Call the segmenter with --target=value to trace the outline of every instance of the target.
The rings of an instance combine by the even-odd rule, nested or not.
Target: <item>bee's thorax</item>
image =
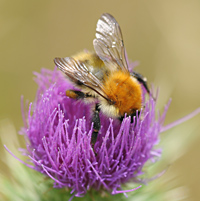
[[[129,74],[121,71],[116,71],[108,76],[106,80],[105,78],[104,86],[106,94],[110,101],[106,101],[102,100],[102,104],[101,108],[103,112],[107,114],[109,116],[123,116],[126,114],[125,113],[129,115],[133,114],[136,110],[140,110],[141,109],[142,101],[142,91],[141,86],[136,79]]]

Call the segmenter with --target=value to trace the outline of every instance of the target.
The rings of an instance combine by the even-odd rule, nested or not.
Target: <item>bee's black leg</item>
[[[96,142],[98,134],[99,131],[101,126],[99,114],[100,111],[99,104],[97,104],[96,103],[95,108],[92,119],[93,125],[93,129],[92,138],[91,140],[93,146]]]
[[[150,94],[150,91],[147,84],[147,80],[146,77],[145,77],[140,74],[136,72],[133,72],[132,74],[138,81],[139,82],[143,85],[147,92]]]
[[[92,96],[86,93],[80,92],[82,91],[72,90],[67,90],[66,93],[67,96],[73,99],[78,99],[76,100],[81,99],[92,97]]]
[[[91,142],[93,146],[96,142],[98,134],[99,131],[101,126],[100,121],[100,119],[99,114],[100,110],[98,102],[96,105],[95,103],[95,108],[93,112],[92,120],[93,124],[93,130]],[[73,99],[77,99],[75,100],[81,99],[93,97],[92,95],[75,90],[67,90],[66,93],[67,96]]]
[[[133,123],[133,120],[134,118],[137,114],[138,113],[138,117],[140,115],[140,111],[138,111],[136,112],[135,110],[134,113],[133,113],[130,115],[131,119],[131,123]],[[122,123],[123,119],[124,121],[124,116],[122,116],[118,118],[121,123]]]

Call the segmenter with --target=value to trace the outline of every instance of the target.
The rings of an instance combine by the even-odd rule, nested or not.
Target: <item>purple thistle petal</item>
[[[23,161],[17,157],[8,149],[6,145],[4,145],[4,148],[16,159],[23,164],[32,169],[34,169],[34,166],[28,164]]]
[[[142,187],[142,185],[139,186],[133,189],[127,190],[118,191],[116,190],[111,193],[114,194],[125,193],[134,191]]]
[[[200,113],[200,107],[198,108],[194,111],[186,116],[178,120],[163,127],[162,126],[161,132],[164,132],[182,123],[192,118],[198,114]]]

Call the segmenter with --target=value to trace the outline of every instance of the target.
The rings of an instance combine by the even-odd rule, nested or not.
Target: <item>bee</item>
[[[87,102],[93,102],[94,106],[92,119],[93,125],[92,144],[95,144],[100,127],[101,127],[99,115],[100,111],[108,117],[117,118],[121,120],[124,118],[125,114],[133,117],[136,115],[136,111],[140,111],[142,107],[142,84],[149,94],[149,91],[146,78],[136,72],[130,73],[128,67],[124,44],[121,30],[119,25],[113,16],[105,12],[98,20],[96,28],[96,37],[93,41],[95,52],[82,52],[71,57],[61,58],[55,58],[54,61],[56,65],[67,77],[79,90],[67,90],[66,93],[67,96],[76,100],[81,99]]]

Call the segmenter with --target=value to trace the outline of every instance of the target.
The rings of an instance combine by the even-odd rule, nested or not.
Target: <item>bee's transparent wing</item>
[[[102,60],[105,62],[110,62],[110,60],[114,61],[123,71],[128,72],[129,72],[127,63],[125,55],[125,49],[123,41],[123,39],[120,27],[114,17],[107,13],[104,13],[100,18],[97,23],[96,32],[96,38],[93,42],[94,48],[97,54],[100,58]]]
[[[80,63],[80,62],[70,57],[65,57],[67,58],[55,58],[54,61],[57,67],[70,78],[71,81],[77,84],[86,86],[87,87],[93,90],[101,96],[108,100],[108,99],[104,90],[103,86],[101,82],[95,75],[91,73],[85,65],[84,63]]]

